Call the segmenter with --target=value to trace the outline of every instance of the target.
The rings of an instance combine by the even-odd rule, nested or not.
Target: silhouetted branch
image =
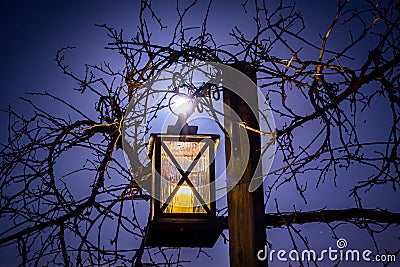
[[[360,221],[364,223],[374,223],[391,224],[400,225],[400,213],[396,213],[384,210],[359,209],[353,208],[354,209],[338,210],[326,210],[303,212],[269,213],[265,215],[267,227],[280,227],[289,226],[295,224],[320,223],[345,222],[349,222]],[[228,217],[220,217],[222,224],[223,222],[224,229],[227,229],[228,222],[227,224]]]

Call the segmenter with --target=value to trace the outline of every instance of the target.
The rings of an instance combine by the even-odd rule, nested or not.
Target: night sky
[[[81,107],[83,111],[91,112],[96,100],[83,98],[71,89],[77,86],[57,68],[54,58],[58,49],[67,46],[77,47],[66,54],[66,60],[76,72],[83,71],[85,63],[98,64],[107,61],[117,68],[123,68],[124,60],[114,52],[104,49],[109,41],[104,30],[94,24],[106,24],[118,29],[123,27],[125,36],[134,33],[138,22],[138,9],[136,1],[121,0],[115,1],[104,0],[90,1],[55,1],[5,0],[0,3],[1,34],[0,57],[2,62],[0,75],[2,96],[0,100],[0,108],[5,109],[9,104],[18,111],[28,114],[31,112],[19,97],[27,97],[24,92],[49,92],[66,99]],[[330,209],[354,207],[354,200],[348,196],[352,183],[340,180],[336,188],[331,181],[321,185],[317,190],[312,189],[307,193],[308,203],[303,202],[290,185],[285,185],[277,192],[273,192],[273,198],[279,199],[280,210],[292,211],[295,204],[297,210],[312,210],[326,207]],[[323,33],[334,15],[336,4],[335,0],[324,1],[301,1],[298,7],[303,13],[306,20],[307,34],[312,41],[318,40],[318,33]],[[215,9],[208,26],[215,32],[217,41],[223,42],[232,26],[251,27],[251,19],[243,17],[239,4],[236,10],[226,0],[215,4]],[[316,249],[334,246],[328,227],[324,225],[310,224],[301,228]],[[398,193],[376,190],[365,201],[365,208],[374,208],[381,203],[384,207],[399,211]],[[204,256],[194,260],[193,266],[202,266],[207,263],[211,266],[225,266],[228,261],[228,248],[220,238],[214,249],[207,250],[215,261],[211,261]],[[348,240],[354,248],[362,248],[366,242],[370,242],[363,231],[350,226],[342,228],[341,233],[350,238],[350,232],[352,240]],[[364,115],[377,125],[372,129],[366,129],[368,138],[380,137],[379,129],[387,124],[384,118],[388,115],[379,111]],[[285,230],[267,231],[269,241],[280,247],[290,247],[290,241]],[[0,249],[0,266],[12,266],[16,259],[5,255],[15,255],[15,249]],[[39,103],[50,111],[63,114],[64,110],[58,110],[56,103],[40,98],[32,97]],[[167,15],[172,7],[158,5],[156,9],[164,18],[165,25],[174,20]],[[342,175],[362,178],[366,174],[362,169],[351,169]],[[387,234],[381,237],[381,241],[388,237],[386,245],[391,248],[396,242],[389,238],[392,234],[389,230]],[[5,143],[7,131],[6,127],[0,127],[0,141]],[[154,28],[156,42],[162,42],[165,37]],[[193,23],[201,21],[202,13],[192,15]],[[368,51],[354,51],[356,56],[363,56]],[[272,212],[276,209],[272,202],[266,209]],[[2,113],[0,117],[2,124],[6,122],[7,117]],[[340,40],[335,40],[330,45],[334,46],[340,44]],[[279,118],[275,118],[278,127],[280,124]],[[400,232],[396,228],[395,235]],[[193,253],[187,250],[188,254]]]

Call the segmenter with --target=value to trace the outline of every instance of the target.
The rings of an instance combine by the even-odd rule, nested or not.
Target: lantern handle
[[[194,126],[188,125],[186,116],[182,114],[179,114],[176,122],[175,125],[168,125],[167,132],[167,134],[182,135],[193,135],[197,134],[198,126]]]

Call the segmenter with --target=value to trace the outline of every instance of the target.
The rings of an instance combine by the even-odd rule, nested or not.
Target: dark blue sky
[[[55,66],[54,60],[57,50],[65,46],[74,46],[79,47],[68,56],[68,61],[77,67],[82,67],[84,63],[100,63],[111,54],[103,49],[107,43],[104,32],[94,25],[106,23],[108,24],[126,28],[135,25],[137,13],[132,2],[122,0],[112,5],[110,1],[7,1],[1,1],[1,25],[2,39],[0,52],[3,63],[1,69],[1,79],[6,82],[2,87],[2,92],[6,91],[7,97],[2,99],[2,104],[10,100],[14,101],[26,91],[48,90],[53,92],[70,94],[70,83]]]
[[[123,58],[108,50],[103,50],[108,41],[105,31],[95,26],[95,24],[107,24],[118,29],[123,28],[126,36],[134,32],[138,19],[138,9],[135,1],[122,0],[114,1],[107,0],[95,1],[19,1],[5,0],[0,3],[1,36],[0,51],[1,65],[0,69],[1,91],[0,109],[5,109],[9,103],[19,111],[29,112],[18,98],[28,91],[47,91],[70,100],[85,109],[90,110],[94,104],[70,90],[75,86],[74,82],[64,76],[57,67],[54,60],[57,50],[65,46],[74,46],[78,48],[68,52],[66,60],[75,71],[83,70],[84,63],[97,64],[108,60],[114,67],[123,67]],[[348,197],[348,191],[353,184],[350,180],[340,181],[337,188],[328,182],[308,195],[310,204],[305,205],[289,185],[284,186],[274,197],[279,198],[282,210],[291,210],[294,202],[298,209],[309,210],[326,207],[331,209],[353,207],[353,201]],[[318,33],[323,33],[329,23],[328,19],[334,16],[335,0],[325,1],[301,1],[299,8],[303,11],[308,29],[306,34],[311,40],[318,41]],[[228,30],[237,25],[243,28],[251,26],[251,20],[246,20],[241,13],[226,2],[216,4],[214,14],[210,19],[209,27],[216,33],[216,39],[222,41],[226,38]],[[321,247],[332,246],[332,241],[326,241],[330,236],[327,226],[317,227],[313,224],[301,228],[309,233],[310,239]],[[384,198],[385,207],[395,208],[399,205],[389,199],[398,199],[398,194],[376,191],[365,206],[373,208],[378,203],[377,198]],[[225,264],[227,259],[227,247],[220,239],[212,254],[214,260],[211,265]],[[269,231],[270,242],[281,242],[282,247],[289,246],[286,230]],[[368,117],[378,125],[372,135],[380,136],[379,125],[386,115],[378,112]],[[158,11],[166,17],[164,21],[168,26],[169,20],[174,21],[174,19],[162,12],[170,12],[171,6],[158,6]],[[349,170],[346,175],[364,176],[363,170]],[[362,247],[365,239],[356,237],[352,245]],[[0,127],[0,142],[6,139],[6,127]],[[44,100],[38,100],[41,104],[48,105],[48,109],[57,111],[57,106],[47,104]],[[164,37],[155,30],[155,41],[162,42]],[[194,24],[201,16],[200,12],[192,17]],[[358,56],[363,56],[367,51],[353,51]],[[197,264],[202,265],[208,259],[200,259]],[[350,228],[344,229],[342,234],[349,234]],[[2,113],[0,119],[3,124],[6,118]],[[361,230],[356,230],[355,236],[361,236]],[[0,250],[1,257],[6,254]],[[266,207],[272,211],[275,207]],[[8,263],[3,261],[0,266]],[[12,267],[13,260],[9,260]]]

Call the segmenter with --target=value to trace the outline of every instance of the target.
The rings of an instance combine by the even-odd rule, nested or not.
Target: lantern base
[[[216,218],[208,218],[204,219],[194,218],[173,218],[170,217],[166,218],[158,218],[151,221],[149,225],[145,244],[149,247],[213,247],[222,232],[222,223]]]

